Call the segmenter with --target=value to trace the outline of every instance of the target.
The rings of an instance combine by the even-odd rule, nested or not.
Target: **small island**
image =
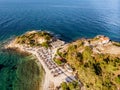
[[[44,69],[45,71],[45,78],[43,87],[43,90],[94,90],[115,90],[120,89],[120,43],[112,41],[107,37],[103,35],[99,35],[91,39],[82,38],[70,43],[67,43],[59,39],[50,33],[46,31],[29,31],[22,35],[17,37],[11,41],[8,45],[5,46],[5,48],[15,48],[20,50],[23,51],[31,53],[37,57],[40,63]]]

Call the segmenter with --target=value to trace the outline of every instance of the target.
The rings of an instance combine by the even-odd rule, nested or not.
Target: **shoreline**
[[[42,87],[44,83],[45,79],[45,74],[46,74],[44,69],[42,65],[41,66],[41,62],[40,64],[39,61],[37,57],[35,56],[36,57],[36,61],[35,61],[41,71],[40,72],[40,80],[42,80],[38,82],[40,82],[39,89],[39,90],[43,90],[43,87]]]
[[[41,85],[42,86],[42,90],[60,90],[61,86],[61,83],[66,82],[66,83],[68,82],[77,81],[81,90],[85,90],[86,86],[82,83],[85,82],[83,78],[85,76],[78,78],[76,74],[81,74],[81,70],[79,73],[71,70],[65,67],[65,64],[63,67],[58,65],[60,64],[55,61],[56,58],[60,59],[62,58],[66,59],[65,57],[58,55],[58,56],[56,55],[63,52],[63,54],[66,53],[68,54],[66,50],[70,48],[76,49],[76,52],[82,54],[83,51],[88,50],[92,51],[92,55],[91,53],[92,58],[96,58],[93,56],[98,55],[102,55],[100,54],[109,55],[107,54],[111,55],[118,56],[120,52],[120,43],[118,42],[111,41],[110,38],[103,35],[99,35],[94,38],[90,39],[81,38],[79,42],[79,40],[71,42],[72,43],[66,43],[66,42],[52,36],[52,39],[43,39],[43,35],[42,37],[37,36],[33,34],[36,31],[30,32],[29,32],[24,35],[12,40],[6,45],[5,44],[5,48],[14,48],[18,50],[32,54],[34,56],[36,56],[37,60],[37,65],[43,67],[44,73]],[[29,39],[32,34],[34,37],[34,39]],[[71,64],[76,68],[76,70],[78,69],[74,63]],[[70,59],[68,57],[67,60],[71,60],[72,60],[70,56]],[[69,55],[73,56],[71,55],[74,55],[70,53]],[[44,34],[46,33],[42,32],[40,32]],[[49,40],[48,43],[47,42],[46,44],[47,40]],[[83,59],[83,55],[79,57],[82,57]],[[47,43],[47,48],[46,46]],[[76,62],[78,63],[77,60]],[[82,78],[81,80],[79,79]],[[31,42],[32,40],[32,44]],[[41,40],[38,40],[39,39]],[[70,46],[71,44],[71,47]],[[73,46],[75,47],[72,47]]]
[[[37,65],[40,71],[39,80],[39,90],[43,90],[42,87],[42,86],[44,83],[45,77],[45,73],[44,69],[36,56],[33,54],[24,50],[25,51],[18,49],[20,48],[16,48],[12,47],[14,48],[9,48],[3,49],[3,52],[10,51],[11,52],[12,51],[18,53],[19,53],[23,56],[27,56],[30,55],[32,60],[32,58],[35,59],[34,61]]]
[[[43,78],[44,74],[40,72],[43,72],[43,68],[42,67],[41,69],[42,65],[38,65],[40,64],[36,62],[38,61],[37,58],[30,53],[24,52],[19,50],[15,48],[7,48],[9,49],[2,48],[1,51],[1,55],[1,60],[6,61],[6,63],[2,62],[0,64],[5,66],[2,68],[1,66],[1,70],[3,69],[3,71],[1,71],[1,77],[2,79],[3,77],[4,73],[7,74],[4,76],[5,78],[8,77],[13,77],[14,74],[14,78],[6,83],[5,84],[5,85],[9,85],[9,84],[13,83],[11,87],[16,88],[26,88],[27,90],[31,89],[32,90],[42,90],[41,87],[43,82],[44,76]],[[12,70],[12,74],[11,72],[5,72],[4,71],[4,68],[6,68],[8,64],[9,65],[10,63],[10,66],[6,69],[8,70]],[[20,69],[22,65],[22,68],[23,66],[24,71],[21,71],[23,69]],[[28,85],[26,86],[21,86],[24,82],[24,85]],[[1,80],[1,83],[4,83],[3,80]],[[3,86],[0,88],[5,88],[3,87],[8,88],[4,86]],[[31,69],[34,72],[32,73],[31,74]],[[3,59],[2,57],[4,57],[7,59]],[[27,80],[28,82],[28,79],[30,83],[28,84]],[[32,62],[31,64],[26,64],[29,63]],[[26,71],[25,72],[25,73],[22,72]],[[28,76],[28,77],[25,76],[29,75]],[[19,70],[20,72],[18,73]],[[11,73],[10,75],[8,74]],[[29,78],[32,77],[34,78]],[[24,77],[24,81],[23,79]],[[22,63],[23,62],[25,63]],[[3,72],[3,75],[2,74]]]
[[[35,56],[36,56],[39,62],[37,62],[37,64],[40,63],[42,66],[45,72],[44,79],[42,81],[43,86],[42,89],[45,90],[49,90],[54,89],[58,87],[60,87],[60,85],[62,82],[66,82],[66,78],[69,78],[71,80],[75,80],[75,78],[73,79],[69,77],[73,76],[73,74],[68,72],[64,69],[57,65],[53,60],[54,54],[60,46],[64,45],[65,42],[58,40],[58,42],[56,41],[57,42],[53,42],[53,46],[55,47],[49,48],[39,47],[40,48],[28,47],[30,48],[23,46],[25,45],[15,44],[14,45],[14,40],[12,40],[9,44],[4,47],[7,48],[16,48],[20,50],[21,51],[30,53]],[[58,43],[58,45],[55,44]],[[50,63],[50,67],[49,65]],[[50,69],[51,68],[53,69]]]
[[[39,90],[43,90],[41,89],[45,90],[43,89],[44,83],[46,80],[46,76],[47,78],[46,73],[46,72],[44,68],[40,62],[39,61],[38,55],[37,57],[36,54],[34,52],[30,52],[26,50],[25,51],[22,47],[21,49],[21,46],[13,47],[9,46],[10,45],[12,41],[8,44],[8,46],[5,46],[5,49],[12,49],[10,50],[14,49],[12,50],[17,50],[17,52],[21,53],[25,53],[30,54],[37,59],[36,60],[35,62],[38,66],[38,67],[43,69],[42,73],[43,71],[42,75],[43,73],[41,80],[39,88]],[[41,69],[40,68],[40,70],[41,70]],[[41,88],[41,86],[42,86],[42,87]]]

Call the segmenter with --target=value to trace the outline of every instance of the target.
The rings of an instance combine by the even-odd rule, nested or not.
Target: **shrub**
[[[119,85],[120,83],[120,75],[118,75],[115,80]]]
[[[48,42],[43,42],[41,45],[44,47],[48,48],[49,46]]]
[[[93,65],[96,75],[102,75],[102,70],[99,63],[97,63],[93,64]]]
[[[62,90],[80,90],[80,87],[77,81],[73,81],[68,83],[64,82],[62,83],[61,86]]]
[[[57,59],[55,59],[55,62],[59,65],[61,65],[63,62],[61,60]]]
[[[69,88],[66,82],[62,82],[64,83],[61,83],[61,86],[62,90],[69,90]]]
[[[83,58],[83,60],[88,61],[88,60],[92,60],[93,59],[91,55],[92,53],[92,49],[89,47],[85,47],[85,49],[82,54]]]

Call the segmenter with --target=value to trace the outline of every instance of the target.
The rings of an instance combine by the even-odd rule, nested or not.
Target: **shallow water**
[[[1,50],[0,53],[0,90],[41,90],[38,88],[42,87],[41,84],[41,83],[43,76],[44,73],[42,67],[38,66],[36,62],[34,61],[38,60],[33,56],[29,54],[23,53],[17,52],[19,51],[11,50]]]

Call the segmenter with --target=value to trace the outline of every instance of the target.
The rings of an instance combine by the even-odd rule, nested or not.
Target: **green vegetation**
[[[117,56],[106,54],[94,54],[91,47],[89,46],[86,47],[81,44],[79,46],[77,41],[70,44],[69,45],[65,50],[62,50],[62,48],[57,51],[57,54],[68,61],[66,62],[69,63],[72,67],[73,69],[78,71],[77,77],[80,79],[86,88],[88,90],[116,90],[118,86],[119,83],[120,85],[120,75],[118,75],[118,73],[120,66],[120,58]],[[69,87],[67,83],[67,88]],[[76,90],[77,89],[72,89],[74,90]],[[65,86],[66,88],[66,83]],[[70,89],[65,89],[68,90]],[[117,78],[116,76],[117,74]],[[72,88],[72,86],[70,87]],[[64,88],[63,90],[65,90]],[[62,52],[63,51],[65,52]]]
[[[48,42],[44,42],[40,45],[46,48],[48,48],[50,46]]]
[[[91,57],[92,53],[92,49],[89,47],[85,47],[85,49],[82,54],[84,62],[90,61],[93,60],[92,55]]]
[[[66,61],[65,59],[61,57],[57,58],[55,56],[54,61],[57,63],[55,64],[62,65],[67,62]]]
[[[77,81],[73,81],[73,82],[66,83],[66,82],[61,83],[61,86],[62,90],[80,90],[80,87]]]
[[[116,81],[119,85],[120,83],[120,76],[119,74],[116,78]]]
[[[100,64],[101,63],[97,63],[93,64],[93,65],[95,72],[96,75],[102,75],[102,70]]]
[[[61,86],[62,90],[68,90],[69,88],[66,82],[62,82],[64,83],[61,83]]]
[[[59,65],[62,65],[63,63],[61,60],[57,59],[53,60]]]
[[[116,46],[120,47],[120,43],[118,42],[117,42],[112,43]]]
[[[17,42],[15,43],[24,44],[34,47],[32,46],[43,46],[47,48],[48,46],[49,48],[49,43],[52,37],[53,36],[49,33],[44,31],[39,31],[41,32],[29,32],[23,35],[17,37],[15,41]]]

